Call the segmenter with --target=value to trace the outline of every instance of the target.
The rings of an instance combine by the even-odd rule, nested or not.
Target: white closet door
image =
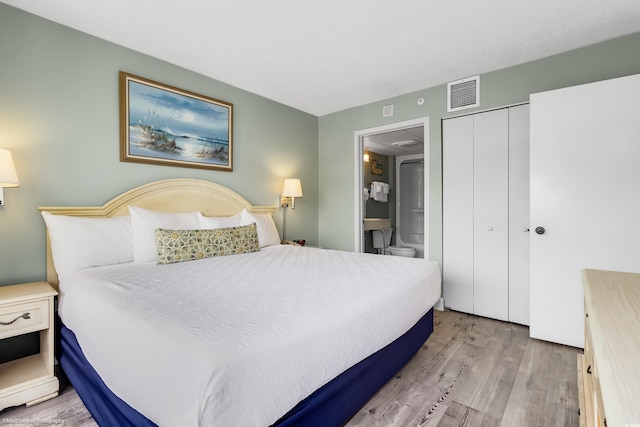
[[[472,115],[443,121],[443,267],[443,294],[446,306],[455,310],[473,314],[474,299],[473,280],[473,228],[474,224],[473,215],[473,164],[474,160],[473,145],[474,119]]]
[[[509,108],[509,321],[529,326],[530,289],[529,284],[529,244],[530,240],[529,199],[529,104]]]
[[[507,108],[474,115],[474,162],[473,166],[474,186],[473,208],[474,216],[473,234],[474,244],[474,257],[473,261],[474,279],[474,314],[507,321],[509,316],[508,247],[508,172],[509,116]]]
[[[640,268],[640,99],[640,74],[621,78],[531,95],[531,316],[530,333],[532,337],[578,347],[584,346],[583,291],[580,269],[589,268],[638,272]],[[535,226],[545,227],[545,234],[533,233]]]

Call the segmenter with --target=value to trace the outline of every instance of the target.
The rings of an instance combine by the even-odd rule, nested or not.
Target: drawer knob
[[[14,323],[19,319],[21,318],[26,319],[30,319],[30,313],[27,312],[17,317],[13,320],[9,322],[0,322],[0,325],[5,326],[10,325]]]

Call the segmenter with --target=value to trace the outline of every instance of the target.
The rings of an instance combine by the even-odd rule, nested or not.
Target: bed
[[[203,180],[175,179],[156,182],[134,188],[97,207],[40,207],[47,226],[47,278],[59,291],[58,313],[62,322],[60,364],[99,426],[185,425],[248,426],[337,426],[344,423],[418,351],[433,330],[433,307],[440,296],[440,267],[428,260],[364,254],[281,244],[272,217],[277,207],[254,206],[231,189]]]

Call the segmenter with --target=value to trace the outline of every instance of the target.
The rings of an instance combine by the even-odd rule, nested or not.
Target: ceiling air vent
[[[447,88],[447,111],[450,112],[479,106],[479,76],[478,76],[468,78],[448,83]]]

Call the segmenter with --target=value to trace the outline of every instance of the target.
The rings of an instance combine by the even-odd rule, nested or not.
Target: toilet
[[[416,255],[416,249],[411,247],[391,246],[386,249],[394,256],[413,257],[417,256]]]
[[[373,247],[378,250],[378,253],[387,255],[409,257],[416,257],[416,249],[411,247],[390,246],[393,228],[388,229],[376,230],[372,230],[373,243]]]

